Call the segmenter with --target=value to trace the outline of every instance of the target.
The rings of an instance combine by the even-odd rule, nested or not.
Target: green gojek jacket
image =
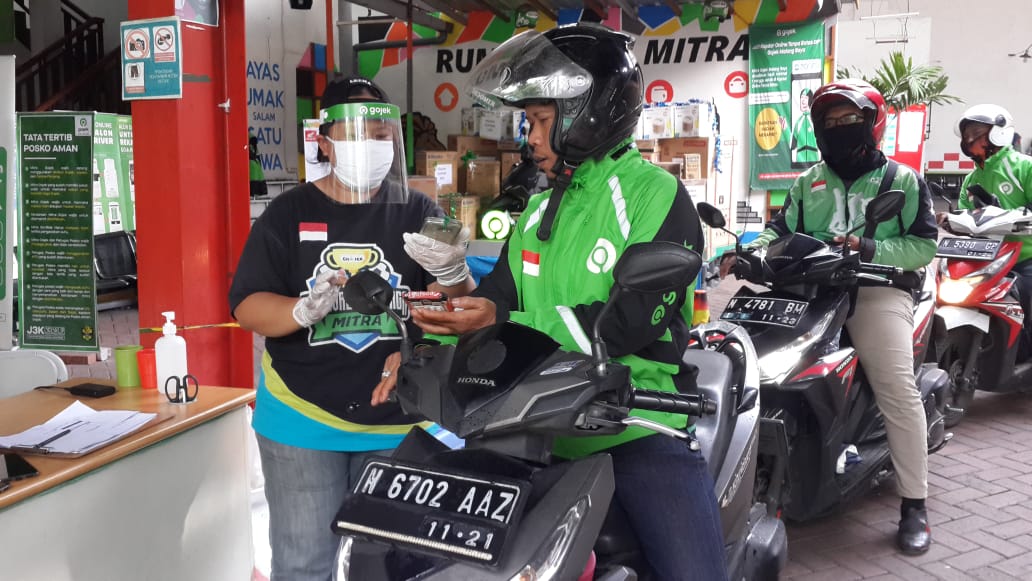
[[[1003,209],[1021,208],[1032,201],[1032,157],[1017,152],[1010,146],[1005,146],[987,159],[981,168],[977,167],[965,177],[961,187],[958,206],[963,209],[969,209],[974,207],[966,194],[968,187],[975,184],[981,185],[987,192],[997,197],[1000,205]],[[1032,258],[1032,236],[1007,236],[1005,240],[1022,242],[1022,247],[1019,257],[1019,262]]]
[[[883,164],[861,176],[847,188],[842,180],[824,161],[810,168],[798,177],[791,187],[782,212],[768,223],[766,229],[749,246],[765,246],[777,237],[793,232],[805,233],[826,242],[864,223],[867,203],[877,195],[888,164]],[[900,164],[890,188],[903,190],[906,195],[906,203],[898,219],[891,219],[877,225],[872,238],[875,244],[866,245],[868,250],[861,255],[862,260],[912,271],[928,265],[934,257],[937,247],[937,227],[932,209],[930,193],[924,180],[908,166]],[[867,228],[862,228],[853,235],[862,236]]]
[[[590,331],[613,286],[613,268],[619,256],[632,244],[656,240],[670,241],[703,252],[701,224],[688,192],[674,176],[643,159],[630,138],[600,160],[588,160],[579,166],[562,198],[549,241],[538,240],[537,231],[552,195],[552,189],[532,197],[505,246],[492,273],[483,279],[474,294],[496,302],[499,321],[507,320],[534,328],[554,338],[564,349],[591,354]],[[611,358],[629,366],[635,387],[673,392],[683,379],[679,364],[692,318],[693,286],[674,293],[650,295],[624,295],[602,322],[601,331]],[[557,439],[554,454],[567,458],[579,457],[654,433],[642,428],[632,427],[617,435]],[[635,410],[633,414],[679,428],[687,426],[685,415]]]

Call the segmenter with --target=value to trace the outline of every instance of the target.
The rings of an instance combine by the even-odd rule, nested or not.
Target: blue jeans
[[[690,450],[685,443],[659,434],[631,441],[605,451],[613,457],[616,486],[615,499],[626,513],[656,580],[661,581],[718,581],[727,579],[724,547],[717,503],[714,493],[714,485],[701,452]]]
[[[257,435],[265,483],[265,492],[270,514],[269,540],[272,551],[271,581],[330,581],[340,537],[331,531],[331,524],[354,480],[359,477],[365,460],[373,455],[388,456],[392,450],[369,452],[342,452],[314,450],[284,445]]]

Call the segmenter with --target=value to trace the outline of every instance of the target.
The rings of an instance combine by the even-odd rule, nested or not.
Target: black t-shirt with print
[[[407,203],[337,204],[310,182],[276,196],[253,225],[236,270],[229,295],[231,312],[251,293],[266,292],[295,297],[306,293],[317,269],[335,267],[354,271],[365,265],[389,274],[398,294],[403,290],[423,290],[435,279],[404,252],[402,233],[419,231],[426,216],[443,216],[443,211],[423,193],[411,192]],[[396,327],[386,316],[368,317],[350,309],[341,295],[330,314],[318,324],[284,337],[266,339],[265,344],[274,368],[289,389],[303,399],[347,421],[367,425],[401,424],[419,421],[402,413],[396,403],[370,407],[371,392],[380,380],[385,358],[400,348]],[[373,200],[396,200],[399,187],[387,181]],[[394,300],[395,309],[404,309],[399,295]],[[408,324],[409,332],[418,332],[418,327]],[[407,311],[398,311],[408,320]],[[383,328],[388,338],[378,332]]]

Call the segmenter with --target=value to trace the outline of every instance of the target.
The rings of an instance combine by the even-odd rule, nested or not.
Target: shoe
[[[911,508],[906,511],[906,516],[900,521],[896,540],[898,549],[906,555],[919,555],[928,551],[931,541],[931,532],[928,522],[927,511],[923,509]]]

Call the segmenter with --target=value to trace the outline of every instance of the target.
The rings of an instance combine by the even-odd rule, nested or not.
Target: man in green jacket
[[[863,261],[899,267],[910,272],[930,264],[936,252],[937,231],[928,188],[923,179],[908,166],[896,165],[896,174],[886,189],[900,189],[906,193],[906,204],[898,219],[880,223],[870,237],[844,234],[863,223],[866,204],[882,191],[882,182],[891,165],[878,148],[886,123],[885,101],[878,91],[862,80],[847,79],[822,86],[815,93],[811,109],[817,144],[824,160],[800,175],[791,187],[784,209],[757,238],[756,245],[767,245],[777,237],[793,232],[805,233],[826,242],[845,243],[860,254]],[[863,287],[858,290],[853,316],[845,323],[884,418],[891,455],[902,500],[897,546],[905,554],[922,554],[929,549],[931,536],[925,504],[927,493],[927,424],[914,375],[913,348],[913,299],[909,289],[890,287]],[[733,259],[722,261],[722,274],[727,274]]]
[[[997,105],[981,104],[969,108],[958,121],[956,132],[961,138],[961,150],[976,163],[976,167],[963,181],[958,205],[962,209],[969,209],[974,207],[968,188],[975,185],[981,186],[993,199],[993,204],[1005,209],[1023,208],[1032,203],[1032,157],[1020,153],[1012,147],[1015,131],[1013,119],[1007,110]],[[1032,236],[1008,236],[1007,240],[1021,241],[1022,247],[1018,262],[1012,270],[1017,276],[1016,283],[1025,315],[1024,328],[1026,351],[1032,344],[1032,325],[1028,322],[1032,315]]]
[[[791,148],[793,157],[792,162],[796,164],[802,164],[807,167],[819,161],[819,151],[816,145],[814,130],[812,122],[810,105],[814,92],[809,88],[803,88],[799,95],[799,103],[800,115],[793,127],[792,134]]]
[[[542,34],[530,30],[499,46],[473,73],[473,96],[488,105],[501,103],[524,108],[531,127],[528,138],[535,162],[554,182],[554,188],[531,198],[491,275],[486,277],[472,296],[454,300],[457,312],[413,311],[413,320],[429,333],[461,334],[508,320],[545,332],[567,349],[591,353],[589,333],[613,287],[613,268],[620,255],[632,244],[655,240],[671,241],[702,252],[701,224],[689,195],[680,181],[642,158],[632,139],[641,109],[643,83],[629,36],[599,26],[579,25],[556,28]],[[553,450],[557,456],[573,458],[604,450],[612,456],[616,481],[615,501],[623,507],[656,579],[716,581],[727,578],[719,513],[704,457],[680,441],[642,428],[630,428],[616,436],[560,439]],[[602,321],[601,332],[611,357],[629,366],[635,387],[674,392],[681,381],[680,356],[687,343],[692,311],[692,288],[673,293],[627,297]],[[686,416],[652,412],[634,414],[677,428],[686,428]]]

